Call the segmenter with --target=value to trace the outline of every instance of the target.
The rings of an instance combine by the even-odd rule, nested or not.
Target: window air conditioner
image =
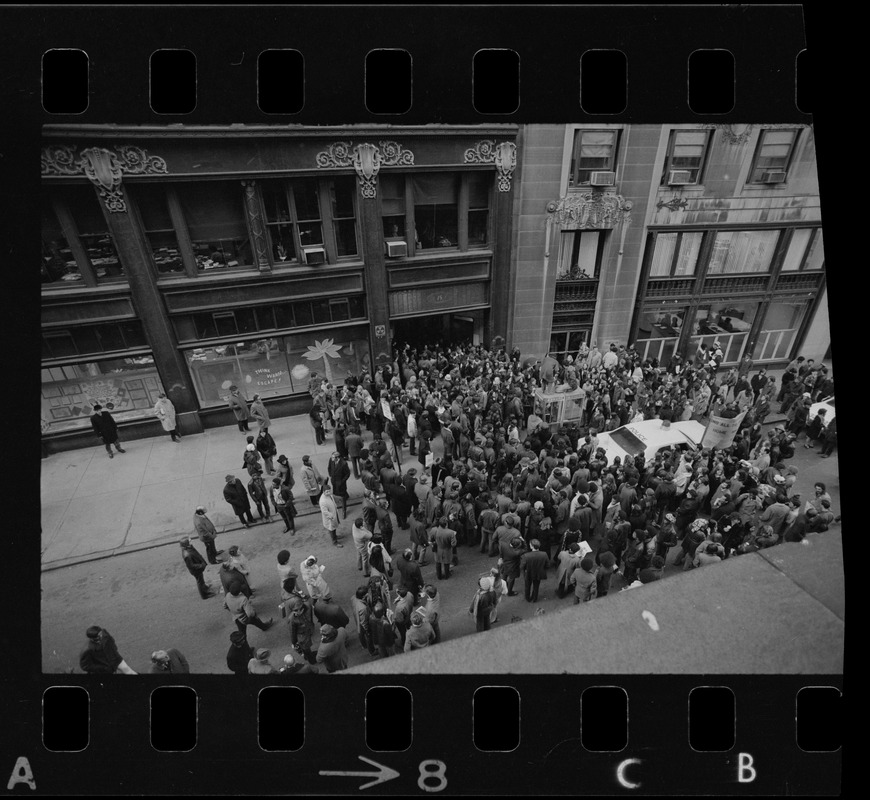
[[[408,253],[407,242],[403,239],[387,239],[385,242],[386,257],[390,258],[406,257]]]
[[[594,187],[600,187],[615,186],[615,172],[609,171],[596,171],[590,173],[590,185]]]
[[[761,178],[761,183],[776,184],[785,182],[786,178],[786,172],[781,170],[774,171],[767,171],[762,173]]]
[[[694,183],[691,171],[687,170],[670,170],[667,183],[670,185],[685,185]]]
[[[302,253],[304,262],[309,265],[316,265],[326,263],[326,253],[324,247],[302,247]]]

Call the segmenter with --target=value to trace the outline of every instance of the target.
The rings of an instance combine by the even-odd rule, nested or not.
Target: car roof
[[[647,448],[664,446],[683,441],[683,436],[695,445],[699,445],[706,428],[705,424],[692,420],[672,423],[667,427],[663,427],[661,419],[654,419],[634,423],[630,423],[615,430],[627,430],[632,433],[647,444]]]

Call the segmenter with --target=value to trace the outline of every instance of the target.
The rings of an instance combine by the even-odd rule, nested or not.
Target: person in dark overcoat
[[[508,589],[508,596],[513,596],[517,594],[513,589],[515,581],[520,575],[520,561],[522,556],[526,551],[524,542],[518,535],[509,544],[503,541],[499,543],[499,565],[501,572],[502,578],[506,581]]]
[[[93,429],[102,441],[110,458],[114,457],[111,447],[114,445],[118,453],[122,453],[126,452],[120,445],[117,425],[112,415],[99,404],[94,404],[93,408],[94,412],[90,419]]]
[[[524,574],[525,582],[525,598],[527,602],[537,602],[540,581],[547,578],[547,565],[549,561],[549,556],[540,550],[541,544],[536,538],[529,542],[531,549],[520,557],[520,571]]]
[[[334,452],[331,457],[327,466],[327,470],[332,489],[333,497],[342,499],[343,519],[347,518],[347,503],[348,497],[347,482],[350,477],[350,468],[345,457],[338,452]]]
[[[245,575],[227,562],[222,562],[219,571],[219,577],[225,592],[229,592],[232,582],[238,582],[241,593],[247,597],[251,597],[253,593]]]
[[[180,541],[184,563],[187,569],[195,578],[202,599],[206,599],[213,596],[204,580],[203,575],[206,569],[207,563],[203,557],[191,544],[189,538],[185,537]]]
[[[223,490],[224,499],[232,506],[234,512],[239,518],[243,526],[247,528],[254,523],[247,491],[241,481],[233,475],[228,475],[225,477],[226,483]]]
[[[390,501],[391,509],[396,516],[399,526],[404,529],[408,529],[408,519],[412,512],[412,495],[403,484],[390,483],[385,485],[385,490]]]

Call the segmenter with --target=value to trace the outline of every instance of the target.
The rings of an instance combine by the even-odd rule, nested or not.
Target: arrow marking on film
[[[324,776],[349,776],[370,778],[374,777],[374,780],[360,786],[359,789],[365,789],[370,787],[393,779],[399,777],[400,773],[363,756],[357,756],[360,760],[368,763],[376,768],[378,772],[364,771],[331,771],[323,770],[319,771],[319,775]]]

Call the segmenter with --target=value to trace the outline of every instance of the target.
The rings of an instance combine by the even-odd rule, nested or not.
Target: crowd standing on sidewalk
[[[270,663],[270,649],[251,647],[246,638],[249,624],[268,631],[275,620],[262,620],[253,602],[246,559],[233,547],[219,569],[232,624],[227,669],[237,674],[308,674],[339,671],[347,667],[347,648],[357,642],[373,659],[439,644],[441,591],[461,563],[462,547],[488,555],[494,562],[478,579],[469,606],[469,630],[485,631],[498,622],[498,606],[519,594],[514,585],[522,576],[525,603],[537,604],[542,583],[553,581],[556,596],[577,605],[607,597],[613,575],[621,575],[628,590],[661,579],[667,564],[697,569],[783,542],[797,542],[838,522],[823,482],[808,499],[793,492],[798,468],[788,464],[800,442],[828,457],[836,446],[836,418],[808,417],[811,403],[834,393],[827,367],[799,358],[788,365],[780,385],[746,356],[735,369],[721,369],[722,349],[701,345],[690,361],[675,355],[666,367],[623,346],[580,348],[576,357],[521,360],[521,353],[472,347],[398,348],[395,362],[335,385],[312,375],[310,420],[319,444],[332,434],[335,447],[324,478],[307,454],[299,467],[299,480],[333,546],[342,548],[339,524],[347,518],[347,484],[352,475],[364,485],[362,512],[352,523],[351,536],[362,581],[347,601],[350,615],[333,598],[325,576],[328,565],[309,555],[294,570],[289,549],[278,552],[283,640],[304,662],[289,653],[278,670]],[[269,415],[256,394],[252,406],[233,386],[229,402],[244,433],[251,414],[260,426],[257,441],[249,435],[242,462],[251,477],[248,487],[228,473],[223,495],[246,529],[252,522],[249,497],[263,520],[271,520],[270,503],[291,535],[295,533],[294,470],[268,433]],[[597,435],[633,421],[736,416],[746,412],[730,447],[661,451],[647,464],[642,455],[608,461]],[[542,419],[537,390],[580,392],[581,420],[554,429]],[[213,596],[203,579],[206,561],[186,538],[181,542],[184,561],[204,599]],[[217,562],[213,527],[200,506],[193,521],[211,563]],[[776,401],[787,420],[763,435],[762,424]],[[93,424],[109,449],[118,438],[102,417]],[[393,546],[394,521],[409,543],[399,554]],[[402,469],[406,444],[420,468]],[[158,654],[158,669],[185,660]],[[440,436],[443,455],[436,457],[431,443]],[[434,580],[423,575],[422,567],[434,565]]]

